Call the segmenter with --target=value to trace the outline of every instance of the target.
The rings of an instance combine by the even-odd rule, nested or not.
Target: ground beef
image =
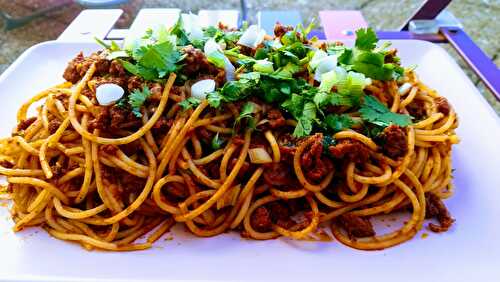
[[[172,197],[177,200],[180,199],[184,199],[189,195],[187,190],[186,187],[181,184],[173,182],[163,190],[171,197]]]
[[[109,110],[109,114],[111,119],[110,124],[110,128],[114,130],[121,128],[121,125],[126,122],[129,121],[128,119],[130,111],[129,111],[117,106],[112,106]],[[136,121],[136,119],[133,120]]]
[[[271,217],[271,221],[274,223],[278,223],[280,221],[285,221],[289,219],[290,215],[290,211],[288,207],[284,204],[278,201],[268,203],[267,207],[270,212]]]
[[[322,180],[333,168],[333,164],[327,157],[323,157],[323,150],[322,135],[318,134],[308,138],[314,138],[315,140],[309,149],[305,151],[301,158],[301,163],[302,169],[305,173],[308,179],[318,182]]]
[[[312,166],[313,163],[315,158],[320,158],[323,151],[322,136],[318,134],[308,138],[314,138],[315,140],[309,149],[305,151],[301,158],[301,165],[304,167],[308,167]]]
[[[145,81],[141,78],[137,76],[132,76],[128,78],[127,84],[127,88],[129,92],[131,92],[136,89],[142,89],[144,82]]]
[[[267,232],[271,230],[272,226],[271,216],[269,211],[266,207],[262,206],[260,206],[253,212],[250,218],[250,223],[253,228],[257,231],[262,232]]]
[[[92,100],[95,98],[95,92],[91,90],[88,86],[89,85],[85,85],[85,86],[82,90],[81,94],[84,96],[88,97],[91,101]]]
[[[209,64],[210,64],[202,51],[190,45],[183,48],[183,51],[185,55],[184,63],[183,72],[190,76],[197,75],[200,71],[200,69],[207,69]]]
[[[114,60],[110,62],[109,73],[114,76],[121,77],[122,77],[126,76],[126,72],[122,65],[119,61],[115,60]]]
[[[197,136],[207,144],[210,144],[215,134],[214,132],[208,130],[204,127],[197,127],[195,130]]]
[[[231,140],[233,144],[238,145],[243,145],[245,142],[243,138],[241,136],[235,135]]]
[[[223,68],[218,68],[209,62],[204,54],[202,50],[193,47],[190,45],[183,48],[183,51],[186,57],[183,62],[184,66],[182,71],[188,76],[199,80],[204,79],[214,79],[219,87],[223,85],[225,81],[225,72]]]
[[[85,74],[88,70],[92,63],[95,63],[96,69],[94,75],[97,76],[108,73],[110,68],[110,61],[106,60],[105,58],[101,57],[100,52],[91,54],[89,57],[84,57],[81,51],[74,59],[69,62],[62,76],[68,81],[73,83],[77,83]]]
[[[296,149],[296,147],[288,146],[279,146],[280,152],[280,161],[290,164],[292,164]]]
[[[346,159],[353,162],[358,163],[363,163],[367,161],[369,157],[369,149],[366,145],[361,142],[357,140],[351,139],[342,139],[335,145],[330,146],[328,149],[330,153],[334,158],[341,159]]]
[[[100,150],[107,154],[111,155],[115,155],[118,149],[119,148],[115,145],[111,144],[107,144],[100,146]]]
[[[264,182],[272,186],[292,186],[297,182],[292,171],[292,167],[282,162],[278,163],[272,163],[263,165],[265,168],[263,174]]]
[[[246,161],[244,161],[239,171],[238,172],[238,177],[244,177],[247,172],[249,171],[250,167],[250,163]],[[228,171],[232,171],[237,162],[237,158],[233,158],[229,163],[228,167]]]
[[[53,119],[49,122],[48,126],[48,130],[50,134],[54,134],[55,133],[62,123],[62,122],[57,119]]]
[[[253,48],[243,45],[238,45],[240,48],[240,53],[244,55],[253,57],[255,55],[257,48]]]
[[[204,166],[203,165],[204,171],[205,171],[207,176],[212,179],[219,179],[220,177],[220,167],[219,163],[215,162],[211,162]]]
[[[294,147],[297,142],[297,138],[292,135],[293,134],[287,133],[282,134],[278,135],[277,140],[278,145],[283,146]]]
[[[105,130],[108,128],[109,118],[109,112],[108,107],[104,106],[97,106],[96,117],[95,115],[94,119],[90,120],[88,126],[89,131],[92,132],[94,129]]]
[[[118,186],[119,173],[114,169],[105,166],[101,166],[101,175],[103,187],[105,187],[116,199],[120,199],[123,195],[123,189]]]
[[[100,75],[107,74],[109,73],[110,65],[110,61],[102,57],[101,56],[99,53],[93,53],[89,58],[92,62],[96,62],[95,63],[96,68],[95,75]],[[85,73],[86,72],[82,73],[85,74]]]
[[[161,84],[156,82],[154,83],[150,83],[149,82],[148,87],[150,90],[151,94],[148,99],[149,102],[159,102],[161,99],[163,91],[163,88]]]
[[[121,185],[124,190],[128,192],[138,192],[142,191],[144,187],[146,182],[146,178],[141,178],[124,171],[120,170],[119,176],[120,182],[121,180]]]
[[[448,115],[450,113],[451,107],[448,102],[446,98],[442,97],[438,97],[434,99],[437,107],[437,111],[443,113],[444,115]]]
[[[417,120],[423,120],[426,116],[426,112],[425,108],[424,103],[422,100],[414,99],[410,104],[406,106],[406,109],[410,115],[414,117]]]
[[[32,124],[37,120],[37,117],[33,117],[23,120],[17,125],[17,129],[18,131],[25,130]]]
[[[279,110],[275,109],[271,109],[267,114],[267,117],[269,121],[269,124],[270,128],[274,129],[277,128],[284,126],[286,121],[282,114]]]
[[[371,223],[369,220],[352,214],[347,213],[342,215],[338,217],[337,221],[340,225],[340,226],[344,228],[349,236],[350,237],[365,237],[374,236],[375,232]]]
[[[105,77],[96,77],[89,81],[89,85],[93,85],[92,89],[97,89],[97,87],[103,84],[115,84],[120,86],[125,89],[127,85],[127,78],[125,77],[103,76]]]
[[[1,160],[0,162],[0,166],[4,168],[8,168],[9,169],[14,167],[14,164],[7,160]]]
[[[429,222],[429,229],[434,232],[444,232],[448,230],[451,226],[455,220],[451,216],[449,212],[441,199],[436,195],[432,193],[426,193],[426,218],[436,218],[440,224],[438,225]]]
[[[69,62],[63,74],[63,78],[70,82],[74,83],[78,82],[81,78],[80,72],[79,69],[84,61],[84,57],[82,52],[80,52],[74,59]]]
[[[250,148],[266,148],[269,146],[269,142],[266,138],[264,134],[262,132],[256,131],[252,136],[251,142],[250,144]]]
[[[174,120],[172,119],[168,119],[167,117],[163,116],[161,116],[155,123],[152,128],[154,131],[155,135],[158,134],[162,134],[167,132],[173,125]]]
[[[407,135],[405,131],[402,127],[395,125],[390,125],[384,129],[382,133],[376,138],[377,143],[382,147],[384,154],[392,158],[398,158],[404,156],[407,152],[408,148],[407,147]]]
[[[223,86],[226,81],[226,73],[224,69],[215,67],[214,65],[210,65],[210,68],[206,71],[210,74],[201,74],[197,77],[197,81],[201,80],[210,79],[214,80],[216,83],[216,87],[218,88]]]
[[[397,49],[393,48],[391,48],[391,49],[387,51],[385,56],[384,59],[384,63],[394,63],[398,65],[400,64],[398,60],[396,60],[397,56]]]
[[[115,105],[111,106],[96,106],[97,110],[97,114],[94,119],[89,122],[89,131],[93,131],[95,129],[99,129],[104,132],[115,131],[121,129],[137,128],[142,124],[141,120],[134,115],[130,110]]]
[[[292,26],[285,26],[277,22],[274,27],[274,33],[275,37],[280,37],[287,33],[286,32],[294,30]]]
[[[121,149],[123,153],[129,156],[130,156],[142,151],[142,147],[139,140],[137,140],[130,143],[119,145],[120,151]]]

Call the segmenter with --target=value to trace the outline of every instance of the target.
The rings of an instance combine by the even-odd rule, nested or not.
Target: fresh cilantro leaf
[[[240,113],[238,117],[235,121],[235,126],[240,123],[244,120],[246,120],[248,128],[255,128],[255,121],[253,115],[255,112],[255,107],[254,103],[250,102],[248,102],[243,105]]]
[[[96,42],[97,43],[103,47],[104,49],[111,50],[111,46],[110,45],[106,43],[102,40],[97,37],[94,37],[94,39]]]
[[[221,148],[224,143],[224,140],[221,138],[220,137],[218,132],[213,138],[211,141],[211,147],[213,150],[217,150]]]
[[[296,30],[298,30],[303,39],[307,39],[308,34],[309,34],[316,25],[315,23],[316,19],[317,18],[313,18],[307,27],[303,27],[302,23],[299,23],[296,28]]]
[[[361,97],[361,95],[349,95],[341,93],[334,93],[330,95],[329,96],[328,103],[329,101],[330,105],[337,106],[354,106],[358,105]]]
[[[190,43],[189,40],[187,33],[184,28],[184,24],[182,18],[182,16],[179,16],[177,21],[175,25],[171,28],[170,33],[176,36],[177,38],[177,45],[182,46],[188,45]]]
[[[153,29],[151,28],[147,28],[145,31],[144,35],[143,35],[142,39],[151,39],[153,36]]]
[[[294,43],[301,41],[297,33],[297,31],[293,30],[292,30],[287,32],[281,37],[281,43],[286,46],[291,45]]]
[[[208,94],[207,99],[209,103],[212,107],[218,108],[222,102],[233,102],[241,100],[246,98],[258,90],[257,86],[260,79],[260,74],[254,72],[252,73],[247,73],[240,75],[240,79],[235,81],[229,81],[221,88],[214,92]]]
[[[205,37],[214,38],[223,33],[222,32],[222,31],[216,27],[214,26],[208,26],[204,31],[204,35]]]
[[[329,130],[330,129],[334,133],[347,129],[351,128],[356,122],[348,115],[344,114],[338,115],[334,114],[330,114],[325,117],[325,122]]]
[[[300,93],[304,87],[307,83],[302,79],[278,79],[270,76],[262,75],[258,88],[257,95],[267,103],[280,103],[290,98],[292,93]]]
[[[220,89],[216,93],[218,94],[208,94],[208,103],[214,107],[218,107],[221,102],[233,102],[244,99],[249,96],[256,91],[256,87],[260,79],[260,74],[255,72],[251,73],[247,73],[240,75],[240,79],[235,81],[229,81]]]
[[[184,111],[185,111],[192,108],[197,107],[201,102],[200,100],[194,97],[190,97],[178,103],[180,107],[181,106],[183,110]]]
[[[237,119],[235,120],[241,120],[243,119],[252,117],[252,115],[255,111],[255,107],[253,103],[248,102],[243,105],[240,113]]]
[[[293,136],[297,137],[301,137],[309,135],[312,131],[313,127],[313,123],[316,119],[316,107],[314,103],[310,102],[306,102],[304,105],[301,116],[299,117],[298,118],[298,122],[296,128],[294,129]]]
[[[131,63],[127,61],[119,59],[120,62],[125,69],[129,72],[137,76],[139,76],[145,79],[146,80],[151,80],[155,79],[157,74],[154,70],[146,68],[140,65]]]
[[[364,101],[359,111],[363,119],[368,122],[376,125],[385,127],[393,124],[401,126],[407,126],[411,124],[412,117],[408,115],[393,113],[384,105],[375,98],[368,95],[364,97]]]
[[[355,61],[352,67],[352,69],[358,72],[362,73],[371,78],[379,80],[391,80],[393,77],[394,65],[392,64],[385,64],[381,66],[377,66],[372,64],[358,61]]]
[[[121,49],[119,45],[114,41],[112,39],[111,44],[109,49],[112,51],[120,51]]]
[[[182,58],[181,54],[169,40],[161,43],[149,45],[139,45],[134,47],[131,52],[132,56],[136,63],[128,62],[130,61],[120,60],[124,68],[131,73],[147,80],[152,80],[165,77],[168,73],[175,72],[178,68],[177,64]]]
[[[314,94],[313,101],[318,108],[320,108],[328,104],[330,94],[324,91],[318,91],[315,95]]]
[[[207,94],[207,100],[210,106],[214,108],[219,108],[222,102],[223,98],[220,94],[220,93],[215,91]]]
[[[232,102],[236,101],[241,100],[249,96],[251,93],[250,89],[254,86],[249,83],[241,82],[243,81],[240,80],[236,81],[231,81],[225,84],[221,90],[220,88],[220,93],[223,98],[224,102]]]
[[[223,34],[223,38],[222,38],[226,43],[227,44],[234,44],[239,40],[243,33],[240,31],[230,31],[228,32],[224,32]]]
[[[137,117],[142,117],[142,113],[140,111],[141,108],[144,103],[149,97],[151,93],[148,87],[144,86],[142,90],[136,89],[130,94],[128,98],[128,102],[132,109],[132,113]]]
[[[177,68],[176,63],[180,60],[181,56],[180,52],[176,50],[175,46],[171,42],[167,41],[160,44],[153,45],[149,47],[147,52],[142,57],[138,62],[138,64],[147,68],[154,69],[158,73],[158,77],[161,78],[165,77],[169,73],[176,71]]]
[[[255,56],[255,59],[259,60],[268,58],[271,51],[272,51],[272,47],[269,42],[270,41],[264,41],[264,47],[260,48],[257,49],[254,58]]]
[[[301,116],[304,106],[304,102],[305,102],[303,97],[297,94],[292,94],[291,98],[287,100],[281,104],[281,107],[297,118],[297,117]]]
[[[94,36],[94,40],[100,45],[108,51],[108,56],[107,54],[106,59],[111,60],[122,57],[129,57],[129,55],[126,51],[122,50],[121,49],[119,45],[114,41],[113,41],[109,44],[106,43],[102,40]]]
[[[361,28],[356,31],[356,36],[355,47],[361,50],[364,50],[369,51],[374,49],[378,40],[377,36],[375,32],[372,28],[367,28],[365,29]]]
[[[230,48],[234,47],[237,42],[243,33],[240,31],[224,31],[214,26],[208,26],[204,31],[204,37],[207,38],[214,38],[215,42],[219,42],[223,41]]]
[[[106,57],[107,60],[113,60],[119,58],[124,58],[129,57],[129,54],[125,51],[120,50],[118,51],[113,51],[109,53]]]
[[[364,127],[364,135],[365,135],[373,139],[377,138],[383,131],[385,128],[384,126],[380,126],[373,124],[365,124]]]
[[[288,64],[283,67],[282,67],[270,74],[268,75],[271,77],[278,79],[292,79],[294,74],[300,71],[300,67],[297,65],[290,62]]]
[[[222,68],[222,70],[225,66],[225,60],[226,60],[224,55],[221,51],[217,50],[210,53],[211,54],[206,54],[206,56],[207,60],[218,68]]]

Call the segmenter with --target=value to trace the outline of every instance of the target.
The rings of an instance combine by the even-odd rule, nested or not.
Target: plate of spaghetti
[[[323,42],[307,36],[312,27],[276,25],[273,36],[253,25],[237,30],[223,26],[200,28],[191,16],[184,14],[172,28],[158,27],[120,44],[98,40],[99,44],[45,43],[30,50],[0,78],[4,105],[0,150],[0,174],[6,179],[3,188],[6,239],[0,244],[8,254],[16,253],[3,277],[30,275],[45,277],[163,279],[221,279],[214,265],[224,263],[235,267],[224,271],[224,279],[261,279],[299,277],[323,277],[330,273],[329,260],[343,266],[342,275],[354,266],[356,259],[369,261],[373,254],[392,254],[383,260],[394,263],[416,251],[420,255],[473,239],[468,212],[479,214],[472,192],[481,194],[484,206],[491,207],[487,194],[499,180],[497,175],[485,173],[499,165],[498,156],[486,157],[491,144],[474,145],[469,131],[478,131],[466,121],[467,130],[460,130],[462,122],[475,113],[489,133],[499,138],[498,118],[487,109],[478,114],[471,106],[487,107],[468,80],[443,50],[419,41],[379,42],[372,28],[357,30],[355,42]],[[471,181],[479,176],[469,171],[472,162],[484,161],[483,192]],[[83,257],[83,265],[94,271],[80,274],[78,265],[56,270],[54,265],[70,261],[73,256]],[[438,77],[432,67],[445,69],[458,80]],[[39,261],[39,255],[47,259],[30,271],[22,260]],[[499,229],[480,224],[473,227],[489,230],[488,236],[500,235]],[[159,269],[152,269],[162,261],[170,264],[166,277]],[[457,277],[433,267],[430,272],[444,278]],[[431,261],[449,258],[454,251],[438,253]],[[478,247],[465,249],[480,255],[486,246],[477,241]],[[191,262],[201,266],[199,273],[186,273]],[[269,269],[255,272],[250,270],[267,266],[285,271],[282,275]],[[119,269],[136,269],[136,262],[143,269],[132,270],[128,278]],[[455,92],[458,86],[473,92],[468,96]],[[32,86],[22,77],[37,78]],[[451,212],[443,200],[450,198]],[[462,185],[455,189],[454,176]],[[423,68],[425,79],[416,74]],[[459,163],[454,162],[459,149]],[[429,66],[433,60],[441,65]]]

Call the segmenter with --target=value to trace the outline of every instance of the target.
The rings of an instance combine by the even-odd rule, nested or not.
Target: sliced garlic
[[[213,92],[215,89],[216,84],[214,80],[210,79],[204,79],[206,80],[202,80],[198,81],[191,86],[191,96],[198,99],[202,100],[206,98],[207,94]]]
[[[96,89],[96,98],[99,104],[105,106],[110,105],[114,103],[123,97],[124,93],[124,89],[121,86],[111,83],[100,84]]]
[[[258,45],[262,43],[266,34],[265,30],[264,30],[260,28],[256,25],[252,25],[248,27],[248,28],[239,39],[238,44],[252,48],[256,48]]]

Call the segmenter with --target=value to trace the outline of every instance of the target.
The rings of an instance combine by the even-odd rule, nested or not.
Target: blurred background
[[[22,17],[50,6],[58,4],[65,4],[62,8],[38,18],[21,27],[6,32],[4,20],[0,20],[0,74],[25,50],[36,43],[56,39],[71,21],[85,8],[80,3],[89,1],[49,0],[0,0],[0,16]],[[250,21],[255,22],[255,15],[260,10],[279,10],[288,9],[300,11],[303,19],[308,20],[318,16],[318,10],[361,10],[369,25],[381,30],[397,30],[416,10],[422,4],[423,0],[315,0],[317,1],[299,0],[247,0],[248,16]],[[500,65],[500,0],[455,0],[446,8],[453,13],[462,23],[466,32],[472,37],[476,44],[492,58],[496,65]],[[240,9],[240,0],[188,0],[184,1],[160,0],[122,0],[123,4],[112,6],[120,8],[125,11],[118,23],[118,28],[126,28],[130,25],[138,11],[142,8],[178,8],[184,11],[191,11],[195,13],[200,9]],[[473,72],[467,68],[465,63],[450,46],[443,45],[462,67],[481,92],[492,105],[500,115],[500,105]]]

